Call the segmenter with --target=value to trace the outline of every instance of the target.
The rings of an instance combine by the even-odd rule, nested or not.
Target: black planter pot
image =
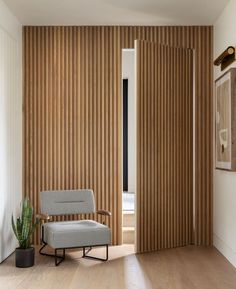
[[[34,263],[35,249],[32,247],[26,249],[16,248],[15,253],[15,263],[16,267],[25,268],[34,266]]]

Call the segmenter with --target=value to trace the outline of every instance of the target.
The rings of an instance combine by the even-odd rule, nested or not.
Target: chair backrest
[[[65,215],[76,214],[93,213],[95,212],[95,208],[94,195],[92,190],[83,189],[85,190],[64,190],[44,191],[40,193],[41,203],[41,213],[51,215]]]

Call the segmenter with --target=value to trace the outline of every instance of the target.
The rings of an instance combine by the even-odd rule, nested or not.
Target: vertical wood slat
[[[194,243],[201,245],[208,245],[212,243],[212,87],[212,27],[139,27],[24,27],[24,149],[24,193],[32,199],[36,210],[40,209],[38,195],[41,190],[54,189],[72,189],[89,187],[94,189],[97,207],[112,210],[113,216],[109,224],[112,228],[114,244],[119,244],[121,240],[121,108],[121,48],[133,48],[135,39],[151,41],[169,45],[195,49],[196,77],[196,133],[195,148],[196,168],[195,172],[196,184],[196,200],[195,204],[196,218]],[[151,174],[156,176],[155,190],[160,190],[163,185],[158,179],[163,179],[164,172],[153,163],[147,164],[143,158],[140,162],[142,170],[147,169]],[[140,186],[147,187],[156,202],[168,201],[163,195],[157,196],[147,180],[138,180]],[[158,111],[146,116],[150,120],[156,118],[160,120],[164,103],[155,99]],[[144,139],[138,140],[146,146],[149,154],[154,151],[155,164],[162,152],[154,150],[153,144],[147,145]],[[165,241],[164,235],[149,233],[149,249],[153,238],[163,245]],[[171,220],[175,214],[180,214],[179,202],[173,202],[173,215],[167,216]],[[145,202],[147,210],[154,203],[144,195],[139,208]],[[155,141],[163,124],[159,122],[151,138]],[[158,224],[163,227],[163,221],[160,217],[164,212],[162,208],[156,217]],[[171,236],[172,226],[170,222],[166,235]],[[155,85],[161,86],[164,76],[161,76]],[[181,239],[180,233],[176,228],[173,235]],[[178,120],[178,116],[173,116],[169,124]],[[33,242],[39,243],[39,231]],[[154,206],[148,214],[149,221],[154,210]],[[170,168],[165,175],[175,174]],[[155,75],[160,73],[159,68],[154,68]],[[180,158],[175,158],[174,164],[180,163]],[[175,175],[175,184],[180,185],[177,177]],[[175,139],[179,137],[173,127]],[[139,119],[141,125],[144,119]],[[170,139],[170,133],[165,136]],[[178,224],[178,217],[174,224]],[[143,241],[139,244],[144,247]],[[79,216],[71,216],[72,219]],[[168,97],[165,101],[170,101]]]
[[[192,132],[193,116],[193,52],[189,49],[177,48],[144,41],[137,41],[136,47],[137,77],[138,81],[137,98],[138,138],[137,147],[137,177],[139,181],[137,187],[137,201],[139,205],[137,211],[137,251],[142,252],[187,245],[193,242],[192,230],[193,222],[192,204],[193,200],[193,188],[192,184],[193,174],[193,162],[192,158],[193,152]],[[157,180],[161,185],[157,190],[156,186],[156,176],[159,176]],[[162,237],[162,241],[158,238],[152,238],[155,233]],[[156,129],[158,137],[152,137]],[[162,104],[160,112],[158,102]],[[161,224],[157,220],[157,215],[161,220]],[[154,72],[159,69],[154,78]],[[161,85],[155,86],[156,81]],[[155,153],[159,154],[155,160]],[[178,233],[174,234],[177,227]],[[177,69],[177,72],[173,68]]]

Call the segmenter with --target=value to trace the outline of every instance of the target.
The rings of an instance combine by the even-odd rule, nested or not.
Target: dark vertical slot
[[[123,79],[123,191],[128,191],[128,79]]]

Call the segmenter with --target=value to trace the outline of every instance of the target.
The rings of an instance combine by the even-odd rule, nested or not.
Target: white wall
[[[22,27],[15,17],[11,13],[4,3],[0,0],[0,262],[10,255],[15,250],[16,242],[11,229],[11,216],[13,212],[16,213],[16,209],[19,205],[22,193],[22,79],[21,75],[22,65],[21,61],[22,57]]]
[[[236,267],[236,172],[229,172],[221,170],[214,170],[214,194],[213,198],[214,202],[214,243],[215,247],[219,249],[232,264]],[[214,60],[228,45],[236,46],[236,0],[231,0],[226,7],[214,25]],[[219,77],[222,73],[218,67],[215,67],[215,79]],[[232,67],[236,67],[236,61],[230,66]],[[236,107],[235,112],[236,114]]]
[[[134,49],[122,49],[122,79],[128,79],[128,192],[136,192],[136,109],[135,90],[134,92],[135,84],[135,54]]]

